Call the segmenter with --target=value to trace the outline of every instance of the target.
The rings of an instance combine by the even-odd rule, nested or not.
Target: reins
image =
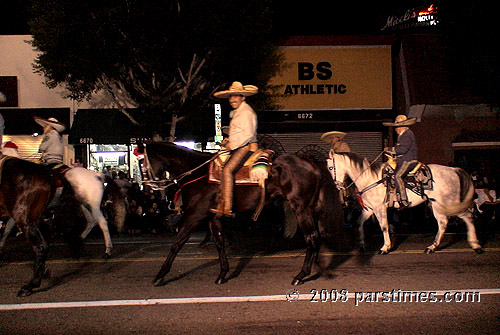
[[[157,178],[152,168],[148,157],[146,147],[144,153],[146,168],[147,173],[150,180],[146,181],[143,181],[143,184],[149,186],[154,190],[158,190],[162,191],[166,189],[171,186],[176,185],[184,178],[217,158],[222,154],[231,151],[229,150],[221,150],[216,154],[208,160],[199,165],[194,168],[183,173],[176,178],[170,179],[161,179]],[[202,179],[208,175],[208,174],[191,181],[181,186],[184,186],[188,184]],[[169,182],[169,183],[165,185],[160,184],[165,183]]]

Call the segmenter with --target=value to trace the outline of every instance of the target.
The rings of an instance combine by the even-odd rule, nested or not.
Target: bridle
[[[362,171],[348,186],[344,186],[343,182],[337,180],[337,172],[335,160],[334,153],[331,152],[327,160],[332,160],[332,166],[328,166],[328,170],[331,171],[333,170],[333,179],[335,183],[338,190],[344,190],[349,188],[354,185],[356,181],[377,161],[384,152],[383,150],[372,162],[370,162],[369,166]],[[361,195],[368,191],[377,186],[383,182],[383,179],[369,185],[362,190],[355,193]]]
[[[328,170],[331,171],[333,170],[333,175],[332,173],[334,183],[339,191],[347,189],[346,188],[344,185],[343,181],[341,181],[337,180],[337,172],[334,154],[332,156],[332,154],[328,157],[327,161],[330,160],[332,161],[332,165],[330,167],[327,163],[328,167]]]

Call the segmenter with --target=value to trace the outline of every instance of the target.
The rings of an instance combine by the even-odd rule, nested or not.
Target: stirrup
[[[400,210],[405,209],[410,207],[410,202],[406,200],[402,200],[398,201],[398,206],[399,204],[398,210]]]
[[[234,218],[235,216],[235,215],[232,211],[228,210],[225,210],[217,208],[213,208],[209,211],[216,214],[216,217],[219,218],[223,216],[231,218]]]

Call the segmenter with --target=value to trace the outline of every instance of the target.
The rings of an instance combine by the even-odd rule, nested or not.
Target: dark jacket
[[[408,129],[400,135],[398,137],[395,150],[396,152],[396,157],[397,167],[401,166],[402,163],[406,161],[417,160],[417,153],[418,149],[417,146],[416,138],[414,134],[411,130],[412,129]]]

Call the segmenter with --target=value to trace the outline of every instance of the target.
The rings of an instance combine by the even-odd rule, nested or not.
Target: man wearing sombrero
[[[400,198],[399,204],[401,209],[409,206],[406,190],[404,185],[403,178],[412,168],[414,168],[417,162],[417,155],[418,149],[415,135],[408,127],[416,123],[416,119],[414,118],[409,119],[404,115],[398,115],[396,118],[394,123],[388,122],[383,123],[384,126],[390,126],[395,127],[395,130],[398,135],[396,146],[393,149],[396,155],[396,165],[395,178],[396,190]],[[385,148],[387,152],[390,148]]]
[[[321,136],[321,140],[327,143],[331,144],[331,151],[338,153],[350,152],[351,151],[349,145],[345,142],[341,140],[347,135],[347,133],[339,131],[331,131],[326,133],[325,133]]]
[[[257,116],[253,109],[246,102],[246,97],[256,94],[258,91],[258,87],[251,85],[243,85],[239,82],[233,82],[228,90],[220,91],[213,94],[218,98],[228,98],[230,104],[233,109],[230,114],[229,137],[225,138],[221,144],[230,150],[230,157],[226,162],[223,168],[221,182],[221,191],[222,195],[221,200],[217,209],[210,209],[219,216],[234,216],[232,211],[233,191],[234,175],[241,167],[245,161],[257,148]]]
[[[64,147],[61,137],[59,133],[65,130],[66,126],[58,121],[57,119],[51,117],[47,119],[35,116],[34,119],[36,123],[43,127],[43,131],[44,137],[39,147],[39,152],[43,153],[42,154],[41,159],[42,164],[51,165],[63,163]]]

